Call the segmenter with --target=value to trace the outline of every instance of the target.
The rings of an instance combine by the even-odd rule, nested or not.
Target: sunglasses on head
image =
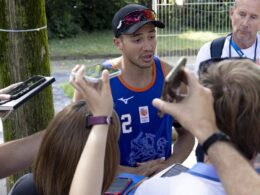
[[[146,10],[136,11],[132,12],[125,16],[123,20],[120,20],[119,25],[118,23],[117,29],[123,28],[139,22],[144,21],[155,20],[156,16],[155,12],[153,10],[147,9]]]
[[[224,58],[212,58],[201,62],[199,66],[199,77],[202,74],[207,72],[208,68],[212,65],[214,65],[219,62],[226,60],[238,60],[245,59],[253,61],[252,59],[244,57],[234,57],[230,58],[226,57]]]

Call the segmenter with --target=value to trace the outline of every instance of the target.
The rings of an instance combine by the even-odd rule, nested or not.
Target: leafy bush
[[[152,0],[136,0],[132,1],[128,0],[75,0],[46,0],[46,9],[48,25],[49,34],[49,38],[53,38],[57,37],[62,38],[70,37],[77,34],[82,30],[89,31],[111,29],[111,24],[113,16],[120,8],[128,3],[140,3],[145,5],[151,7]]]
[[[78,11],[78,1],[76,0],[46,0],[46,13],[47,17],[48,27],[50,38],[55,37],[63,38],[72,36],[77,34],[81,31],[81,27],[79,17],[80,19],[80,14]]]

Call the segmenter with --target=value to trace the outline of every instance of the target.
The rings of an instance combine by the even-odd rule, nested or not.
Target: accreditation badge
[[[149,115],[149,111],[148,106],[141,106],[143,107],[139,107],[139,111],[140,123],[146,123],[150,122]]]

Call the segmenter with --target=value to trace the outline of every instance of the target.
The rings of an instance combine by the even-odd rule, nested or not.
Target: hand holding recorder
[[[35,75],[37,76],[33,76],[26,80],[25,81],[13,84],[1,90],[0,91],[0,104],[3,104],[11,100],[14,100],[19,98],[30,91],[46,81],[46,79],[45,77],[40,75]],[[1,101],[2,100],[4,101]]]
[[[21,83],[14,83],[16,84],[12,84],[5,88],[1,89],[0,90],[0,101],[3,100],[9,100],[11,97],[11,95],[7,93],[19,85]]]

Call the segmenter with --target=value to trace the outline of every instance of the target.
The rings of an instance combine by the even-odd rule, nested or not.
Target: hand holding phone
[[[162,95],[161,98],[162,99],[169,102],[178,101],[182,98],[182,94],[180,92],[180,87],[181,83],[185,80],[185,75],[184,70],[183,70],[186,64],[187,60],[186,58],[182,57],[177,63],[177,65],[171,69],[171,70],[167,75],[165,78]]]
[[[180,89],[181,84],[184,80],[185,82],[185,75],[184,70],[183,70],[186,64],[187,60],[187,58],[183,57],[181,57],[177,63],[177,65],[172,68],[165,78],[161,99],[165,101],[172,102],[176,101],[176,102],[180,101],[183,97],[183,94],[181,94]],[[161,118],[163,116],[163,112],[162,114],[159,110],[158,114]]]
[[[98,64],[94,65],[86,66],[85,71],[85,79],[88,81],[96,83],[100,81],[102,77],[102,73],[104,69],[108,70],[109,74],[109,78],[112,78],[117,76],[121,74],[121,69],[112,67],[105,66],[100,64]]]

